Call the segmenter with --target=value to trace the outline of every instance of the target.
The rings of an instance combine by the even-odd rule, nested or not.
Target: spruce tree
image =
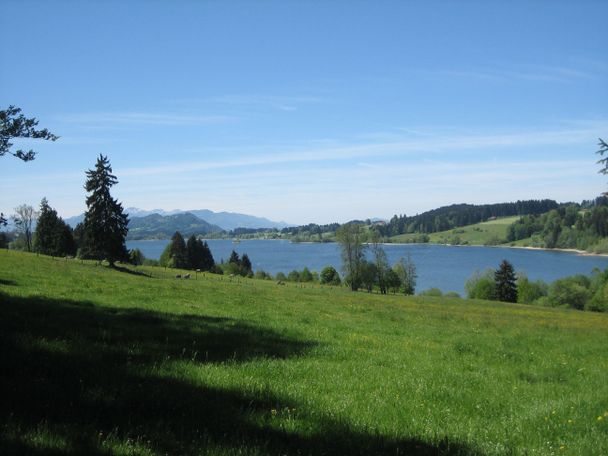
[[[73,234],[73,230],[68,224],[64,222],[62,218],[58,218],[59,221],[57,230],[58,242],[57,246],[58,250],[62,256],[65,255],[75,256],[77,249],[76,243]]]
[[[239,256],[237,252],[233,250],[232,250],[228,263],[232,263],[237,265],[239,266],[241,265],[241,261]]]
[[[58,219],[57,212],[49,206],[47,198],[43,198],[40,204],[40,209],[35,234],[34,250],[42,254],[55,256],[60,255],[57,248],[58,232]]]
[[[209,271],[213,269],[215,266],[215,262],[210,249],[207,242],[206,241],[202,243],[203,265],[202,264],[201,270],[205,271]]]
[[[128,216],[124,214],[122,205],[110,195],[110,188],[119,182],[112,172],[112,168],[107,157],[100,155],[96,163],[95,169],[86,171],[87,179],[85,185],[86,191],[90,193],[86,199],[87,209],[84,221],[84,236],[81,254],[84,258],[90,258],[100,260],[106,259],[112,267],[116,261],[128,260],[128,252],[125,245],[125,239],[128,232]]]
[[[188,261],[188,267],[192,269],[198,269],[202,271],[210,271],[215,265],[215,263],[207,242],[204,242],[193,235],[188,240],[186,244],[187,257]]]
[[[247,254],[243,254],[240,265],[241,267],[241,275],[246,276],[252,276],[253,274],[252,268],[252,264]]]
[[[495,296],[497,300],[505,302],[517,302],[517,290],[516,277],[513,266],[507,260],[503,260],[499,267],[499,269],[495,271],[494,275],[495,281]]]
[[[203,269],[204,258],[204,254],[202,241],[198,240],[195,235],[191,235],[186,244],[187,256],[188,268],[193,269]]]
[[[58,216],[56,211],[48,203],[47,199],[43,198],[41,202],[39,214],[34,239],[34,250],[41,254],[54,256],[75,255],[76,249],[72,229]]]
[[[186,244],[181,234],[177,230],[172,237],[169,249],[169,266],[175,268],[186,269],[190,268],[188,257]]]
[[[232,275],[241,275],[242,270],[241,269],[241,260],[237,252],[233,250],[227,263],[224,267],[224,273]]]

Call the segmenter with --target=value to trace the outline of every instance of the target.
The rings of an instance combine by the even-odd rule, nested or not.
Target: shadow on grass
[[[11,280],[4,279],[0,278],[0,285],[11,286],[16,286],[17,284],[17,283]]]
[[[135,269],[132,269],[128,267],[117,265],[116,264],[110,267],[116,271],[139,276],[148,277],[152,277],[151,275],[143,271],[139,271]]]
[[[185,315],[171,315],[140,310],[98,307],[94,303],[15,297],[0,293],[0,352],[2,363],[0,378],[0,454],[112,454],[116,444],[127,454],[198,454],[219,449],[228,453],[297,455],[306,454],[412,454],[438,455],[475,454],[471,448],[453,442],[431,445],[415,439],[397,440],[354,430],[346,424],[329,420],[299,404],[290,403],[268,392],[250,393],[188,382],[183,374],[183,364],[173,365],[174,360],[192,364],[239,363],[258,358],[282,358],[302,356],[313,344],[283,336],[269,330],[230,319]],[[272,411],[297,409],[304,427],[301,433],[287,431],[276,425],[282,418]]]

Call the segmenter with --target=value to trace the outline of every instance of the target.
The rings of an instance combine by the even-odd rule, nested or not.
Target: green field
[[[443,244],[496,245],[506,243],[507,227],[518,219],[518,215],[511,217],[504,217],[489,221],[470,225],[436,233],[429,233],[429,242],[434,243]],[[390,242],[401,243],[407,243],[414,242],[415,234],[402,234],[390,238]]]
[[[608,454],[608,315],[459,299],[370,295],[337,288],[288,284],[207,275],[187,280],[174,279],[173,272],[158,268],[113,270],[91,262],[57,259],[3,250],[0,255],[0,454],[273,454],[280,455],[387,454],[502,455],[525,454]]]

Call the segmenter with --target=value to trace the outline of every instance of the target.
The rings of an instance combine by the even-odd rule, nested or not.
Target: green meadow
[[[448,230],[435,233],[428,233],[429,242],[443,244],[496,245],[506,243],[507,227],[520,218],[517,216],[511,217],[503,217],[488,221]],[[414,242],[419,235],[413,234],[404,234],[390,237],[391,242],[404,243]]]
[[[290,284],[198,274],[187,280],[175,278],[175,271],[149,267],[111,269],[92,262],[58,259],[4,250],[0,252],[0,454],[161,455],[165,454],[272,455],[471,455],[593,455],[608,454],[608,314],[446,298],[423,298],[348,292],[345,288]]]

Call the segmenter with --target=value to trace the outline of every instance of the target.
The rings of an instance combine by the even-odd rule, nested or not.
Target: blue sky
[[[40,155],[28,164],[6,156],[0,159],[0,211],[11,214],[15,206],[26,203],[37,206],[44,195],[63,217],[84,212],[84,170],[91,168],[100,152],[109,157],[120,182],[112,192],[127,207],[175,209],[207,209],[242,212],[295,223],[324,222],[415,213],[453,203],[489,203],[534,198],[574,201],[591,198],[606,190],[606,177],[597,174],[596,155],[598,137],[608,138],[608,1],[446,2],[263,1],[259,2],[120,2],[68,1],[38,2],[4,0],[0,6],[0,23],[3,33],[0,97],[3,106],[14,104],[62,138],[55,143],[33,143]],[[33,146],[29,141],[14,141],[21,146]]]

